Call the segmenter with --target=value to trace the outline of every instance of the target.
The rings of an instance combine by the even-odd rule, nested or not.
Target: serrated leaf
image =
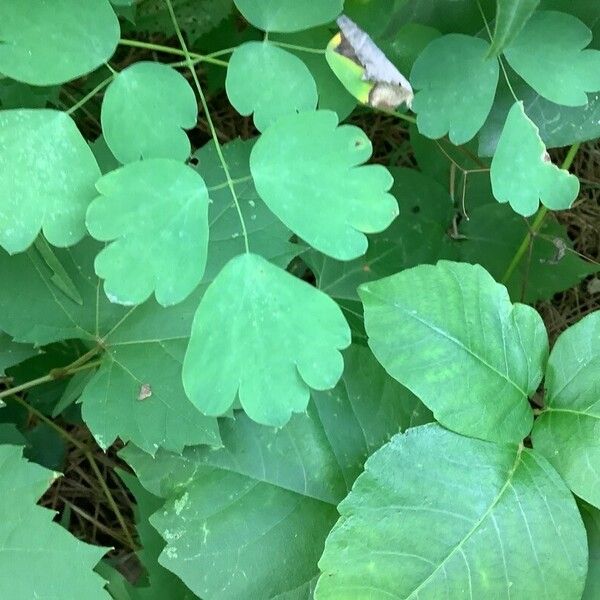
[[[498,56],[508,44],[519,34],[530,18],[539,4],[540,0],[497,0],[494,34],[489,52],[490,56]]]
[[[208,245],[208,191],[202,178],[192,169],[182,163],[168,159],[151,159],[129,164],[104,176],[95,184],[100,195],[88,207],[86,222],[89,231],[96,239],[110,243],[98,255],[95,261],[96,274],[105,280],[104,289],[110,300],[119,304],[130,305],[143,303],[154,291],[158,303],[166,307],[181,302],[195,289],[204,274]]]
[[[222,146],[221,150],[229,171],[244,220],[251,250],[283,268],[304,248],[300,245],[290,243],[291,233],[267,207],[258,195],[250,174],[249,159],[255,140],[246,140],[236,139]],[[213,280],[229,260],[245,251],[244,240],[238,212],[214,143],[210,142],[194,153],[194,157],[199,163],[194,167],[202,177],[209,189],[210,195],[208,212],[209,226],[209,245],[208,260],[203,281],[207,283]]]
[[[343,0],[234,0],[236,6],[246,20],[256,27],[268,32],[293,32],[311,28],[332,21],[341,13],[343,6]]]
[[[504,51],[507,60],[513,69],[537,92],[552,102],[568,106],[585,106],[588,101],[587,92],[600,92],[600,51],[586,48],[592,40],[592,33],[586,25],[574,16],[556,11],[539,11],[533,15],[521,32]]]
[[[416,92],[412,107],[417,114],[417,125],[419,132],[433,139],[441,138],[448,132],[451,143],[460,145],[470,140],[483,125],[492,107],[498,81],[499,71],[498,60],[486,58],[490,45],[483,40],[460,34],[450,34],[433,40],[419,56],[413,66],[410,79]]]
[[[234,108],[243,116],[248,116],[254,113],[254,123],[259,131],[263,131],[281,117],[289,114],[316,109],[318,98],[316,84],[309,70],[301,60],[292,54],[266,41],[262,42],[250,41],[237,47],[230,58],[227,71],[226,86],[227,95]]]
[[[85,234],[85,212],[94,195],[94,184],[100,175],[94,156],[71,118],[65,113],[49,109],[20,109],[0,112],[0,206],[0,245],[10,253],[23,252],[31,245],[41,230],[52,245],[64,247],[77,243]]]
[[[581,599],[587,567],[587,552],[584,528],[573,498],[559,476],[541,456],[523,446],[494,444],[457,435],[434,425],[426,425],[397,436],[370,458],[348,497],[338,507],[341,517],[329,536],[319,565],[323,573],[314,592],[317,600],[356,598],[533,598],[540,597],[573,600]],[[523,563],[532,567],[523,570]]]
[[[5,369],[9,368],[33,356],[39,355],[41,351],[28,344],[22,344],[14,342],[11,337],[0,331],[0,377],[5,375]]]
[[[138,62],[120,72],[106,90],[102,104],[101,115],[102,130],[106,143],[119,162],[126,163],[152,158],[169,158],[182,161],[187,159],[190,153],[190,143],[184,129],[190,129],[196,125],[198,110],[194,92],[185,78],[179,73],[167,65],[153,62]]]
[[[110,596],[103,588],[104,580],[91,570],[108,549],[89,545],[78,540],[57,524],[52,522],[53,512],[35,504],[58,474],[22,459],[22,449],[15,446],[1,445],[0,450],[0,476],[3,492],[0,498],[0,513],[11,517],[3,519],[0,528],[0,596],[4,598],[84,598],[92,600],[109,600]],[[65,596],[65,583],[69,581],[68,592]]]
[[[492,441],[519,442],[529,433],[534,418],[527,398],[534,393],[542,378],[548,351],[548,339],[541,317],[533,308],[522,304],[511,304],[506,287],[496,283],[484,269],[477,265],[439,261],[436,266],[422,265],[381,280],[365,284],[358,289],[365,309],[365,324],[370,346],[376,357],[391,375],[412,391],[433,411],[436,418],[442,425],[460,433]]]
[[[161,564],[173,571],[197,594],[206,598],[238,599],[243,598],[307,599],[313,579],[318,573],[316,564],[326,535],[336,518],[335,506],[346,493],[361,470],[366,457],[399,430],[429,420],[427,412],[417,399],[386,375],[365,347],[353,346],[345,354],[346,367],[342,381],[330,392],[312,392],[312,400],[306,414],[294,415],[286,426],[278,430],[258,425],[241,413],[222,422],[223,448],[212,452],[200,447],[186,449],[182,456],[161,452],[153,459],[133,447],[126,448],[121,454],[134,468],[143,485],[153,493],[166,497],[166,504],[150,519],[168,543],[160,559]]]
[[[545,384],[545,406],[535,424],[532,434],[533,447],[546,457],[561,475],[574,493],[596,507],[600,507],[600,444],[598,435],[600,415],[600,318],[600,311],[595,311],[561,334],[554,345],[548,362]]]
[[[508,203],[518,213],[524,216],[530,216],[538,210],[540,201],[550,210],[568,209],[576,198],[579,191],[579,179],[558,167],[550,161],[536,126],[525,114],[523,102],[515,102],[508,115],[492,161],[490,174],[493,194],[500,203]]]
[[[0,72],[11,78],[35,85],[51,85],[63,83],[92,71],[107,61],[112,55],[118,43],[120,32],[118,20],[108,0],[62,0],[58,2],[48,2],[44,0],[21,0],[14,2],[9,0],[0,4]]]
[[[293,231],[316,249],[338,260],[350,260],[366,253],[368,242],[364,233],[374,233],[384,230],[399,213],[394,197],[387,193],[393,182],[389,172],[381,165],[362,165],[371,156],[372,146],[366,135],[357,127],[349,125],[338,126],[337,115],[330,111],[314,111],[281,118],[260,137],[252,151],[250,165],[257,191],[270,209],[276,215]]]
[[[141,306],[127,308],[110,303],[101,290],[101,282],[94,273],[93,261],[101,245],[87,239],[71,249],[56,251],[57,257],[81,293],[83,304],[75,303],[51,282],[52,272],[33,250],[11,257],[0,250],[0,272],[4,278],[0,289],[0,328],[20,341],[42,345],[66,339],[77,338],[103,344],[105,349],[100,367],[85,389],[81,397],[83,417],[100,445],[106,449],[117,436],[131,441],[153,454],[159,446],[178,452],[187,445],[204,443],[214,445],[220,444],[216,420],[202,416],[186,397],[181,380],[181,364],[189,336],[193,315],[204,289],[200,287],[185,301],[174,307],[163,308],[151,299]],[[51,366],[60,368],[70,361]]]
[[[243,254],[231,260],[207,289],[194,318],[189,346],[185,358],[183,374],[184,387],[192,403],[206,415],[219,416],[231,409],[238,395],[242,407],[254,421],[279,427],[286,423],[294,412],[303,412],[307,406],[310,388],[324,390],[334,387],[343,372],[343,360],[339,351],[350,344],[350,331],[339,308],[329,297],[257,255]]]
[[[512,300],[533,304],[537,301],[549,299],[556,293],[575,286],[587,276],[600,270],[598,266],[579,257],[573,250],[566,228],[555,220],[547,217],[532,242],[531,251],[519,264],[505,283]],[[506,205],[493,204],[477,207],[469,211],[469,221],[462,220],[459,232],[466,237],[456,243],[456,248],[461,261],[481,264],[497,281],[501,280],[522,242],[529,233],[529,225]]]

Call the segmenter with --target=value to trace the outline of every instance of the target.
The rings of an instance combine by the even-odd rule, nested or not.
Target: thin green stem
[[[182,66],[187,65],[187,56],[198,62],[206,62],[211,64],[215,64],[219,66],[227,66],[227,62],[218,59],[215,57],[229,53],[230,49],[227,49],[206,55],[203,55],[195,53],[189,53],[187,54],[182,50],[168,46],[135,40],[122,38],[118,41],[120,45],[144,49],[180,56],[186,57],[186,61],[182,61]]]
[[[99,92],[104,88],[111,83],[114,78],[114,74],[112,74],[101,82],[88,93],[79,100],[79,101],[65,112],[70,115],[76,111],[84,105]]]
[[[224,171],[227,183],[229,188],[240,220],[246,253],[249,253],[249,246],[248,235],[245,221],[235,189],[235,186],[231,177],[227,163],[223,155],[216,130],[213,123],[205,96],[196,73],[192,59],[187,47],[179,26],[172,5],[171,0],[165,0],[166,4],[168,8],[175,31],[184,54],[202,105],[218,156]]]
[[[517,250],[501,280],[501,283],[506,284],[510,279],[523,257],[527,252],[530,245],[540,229],[549,210],[543,205],[538,212],[532,224]],[[561,166],[561,169],[569,170],[581,144],[577,143],[571,146]]]
[[[298,45],[290,44],[273,40],[269,40],[270,43],[279,47],[300,52],[315,54],[319,54],[324,55],[327,51],[324,49],[319,49],[306,47]],[[265,40],[267,39],[265,36]]]

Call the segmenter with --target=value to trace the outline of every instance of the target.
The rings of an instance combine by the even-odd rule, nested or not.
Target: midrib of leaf
[[[446,556],[432,572],[407,596],[405,600],[409,600],[418,597],[418,594],[439,571],[441,569],[445,568],[445,565],[457,552],[462,551],[462,547],[492,513],[506,491],[511,486],[513,477],[519,466],[524,447],[521,443],[518,448],[515,460],[508,474],[506,481],[486,511],[460,541]]]
[[[579,411],[571,409],[559,408],[548,407],[541,412],[540,415],[547,413],[562,413],[573,414],[579,416],[584,416],[589,418],[596,419],[600,420],[600,416],[592,413],[586,412],[589,408],[584,411]]]

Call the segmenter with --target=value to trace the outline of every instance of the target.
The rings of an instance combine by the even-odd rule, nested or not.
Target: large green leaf
[[[585,531],[574,500],[561,479],[544,458],[521,445],[501,445],[463,437],[445,430],[438,425],[426,425],[397,436],[370,458],[348,497],[338,507],[341,517],[329,536],[319,565],[322,571],[315,594],[317,600],[341,599],[402,598],[414,600],[418,598],[545,598],[559,600],[580,600],[588,567]]]
[[[235,4],[244,17],[253,25],[267,32],[292,32],[306,29],[332,21],[341,13],[343,6],[343,0],[234,0]]]
[[[205,415],[218,416],[230,411],[239,393],[239,401],[248,415],[256,422],[276,426],[284,425],[294,412],[305,411],[309,397],[309,388],[322,390],[332,388],[341,377],[344,362],[339,351],[350,344],[350,331],[338,306],[326,295],[255,254],[243,254],[231,260],[207,289],[195,315],[190,342],[185,358],[183,374],[184,387],[190,399]]]
[[[170,158],[183,161],[188,158],[190,151],[190,143],[184,129],[190,129],[196,125],[198,110],[194,93],[187,81],[181,74],[166,65],[152,62],[138,62],[121,71],[107,89],[102,103],[101,118],[103,135],[108,146],[119,162],[126,163],[151,158]]]
[[[75,301],[53,283],[51,269],[46,265],[36,249],[11,257],[0,250],[0,271],[4,280],[0,290],[0,328],[20,341],[41,345],[72,338],[80,338],[93,343],[102,343],[105,350],[99,370],[87,385],[81,398],[83,416],[99,444],[106,449],[118,435],[124,440],[131,440],[151,454],[160,446],[178,452],[186,445],[204,443],[219,445],[217,421],[201,415],[186,397],[181,380],[181,366],[191,327],[192,318],[203,290],[199,289],[183,303],[165,310],[152,300],[141,306],[127,308],[110,303],[101,292],[101,282],[94,273],[93,261],[101,245],[87,239],[72,249],[56,251],[56,255],[81,296],[81,303]],[[62,367],[66,362],[51,367]]]
[[[226,86],[227,96],[234,107],[241,115],[248,116],[254,113],[254,123],[259,131],[263,131],[281,117],[290,114],[317,109],[317,90],[315,82],[307,66],[296,56],[268,42],[250,41],[236,48],[228,63]]]
[[[516,102],[509,112],[492,161],[490,175],[494,196],[501,203],[509,202],[514,211],[524,216],[530,216],[538,210],[540,200],[547,207],[552,210],[568,209],[577,197],[579,189],[579,179],[553,164],[548,156],[536,126],[525,114],[523,102]]]
[[[150,159],[129,164],[102,177],[95,185],[101,196],[95,199],[88,208],[86,222],[89,231],[98,240],[110,242],[98,255],[95,261],[96,274],[105,280],[104,289],[111,301],[126,305],[141,304],[154,292],[158,303],[164,306],[173,305],[185,299],[199,283],[204,273],[208,246],[208,190],[202,178],[185,164],[169,159]]]
[[[228,167],[237,199],[245,222],[251,250],[282,267],[286,267],[292,258],[304,248],[300,245],[290,243],[291,233],[267,207],[258,195],[251,177],[249,164],[250,154],[255,140],[244,141],[237,139],[222,146],[221,150]],[[210,142],[194,153],[194,158],[197,162],[196,169],[201,175],[209,189],[210,195],[208,212],[209,224],[209,250],[204,282],[212,281],[230,259],[244,252],[244,240],[238,212],[220,160],[213,142]]]
[[[540,315],[528,305],[511,304],[506,287],[496,283],[484,269],[477,265],[439,261],[436,266],[422,265],[381,280],[362,285],[358,290],[365,308],[365,324],[370,346],[378,359],[390,374],[416,394],[434,413],[440,423],[460,433],[494,441],[519,442],[529,433],[534,418],[527,398],[534,393],[541,380],[548,350],[547,335]]]
[[[101,65],[111,57],[118,43],[120,33],[118,20],[108,0],[57,0],[50,2],[46,0],[3,0],[0,4],[0,72],[14,79],[36,85],[48,85],[59,84],[88,73]]]
[[[519,34],[539,4],[540,0],[497,0],[497,4],[494,33],[490,50],[490,54],[496,56],[501,53],[506,46]]]
[[[22,344],[14,342],[11,337],[5,334],[0,331],[0,377],[5,376],[5,369],[14,366],[27,359],[40,353],[40,350],[36,349],[32,346],[28,344]]]
[[[48,241],[57,246],[67,246],[77,243],[85,234],[85,210],[95,194],[94,185],[101,173],[90,149],[71,118],[63,112],[47,109],[20,109],[0,112],[0,225],[0,245],[10,253],[22,252],[30,246],[42,229]]]
[[[532,304],[537,301],[549,299],[556,293],[575,286],[587,276],[598,271],[598,266],[593,263],[585,261],[575,253],[565,227],[552,218],[547,217],[539,230],[538,235],[533,238],[531,251],[520,262],[505,284],[512,299]],[[456,242],[456,249],[461,261],[481,264],[497,281],[501,280],[522,242],[528,234],[529,227],[526,221],[507,206],[496,204],[476,207],[469,211],[469,220],[462,220],[459,230],[465,238]]]
[[[503,52],[512,68],[537,92],[552,102],[568,106],[585,106],[588,101],[586,92],[600,92],[600,51],[586,48],[592,39],[592,33],[586,25],[574,16],[556,11],[539,11],[533,15],[521,32]]]
[[[35,504],[58,475],[22,458],[22,448],[2,444],[0,448],[0,481],[3,492],[0,497],[0,512],[4,517],[0,525],[0,597],[8,599],[45,598],[109,600],[110,596],[103,588],[104,580],[93,571],[94,566],[108,549],[89,545],[78,540],[58,524],[52,522],[53,512]]]
[[[435,139],[443,137],[447,132],[452,143],[459,145],[468,141],[477,133],[484,123],[492,107],[499,74],[498,60],[486,58],[491,46],[483,40],[460,34],[451,34],[433,40],[418,57],[411,72],[411,83],[417,90],[412,106],[417,115],[417,125],[420,133]]]
[[[267,205],[286,225],[317,250],[340,260],[350,260],[366,253],[368,243],[365,233],[376,233],[386,228],[398,214],[398,207],[394,198],[387,193],[394,180],[382,165],[361,165],[371,156],[372,146],[366,135],[355,126],[345,125],[338,127],[338,116],[329,110],[302,113],[282,118],[262,135],[254,146],[250,160],[250,166],[257,190]]]
[[[307,412],[293,417],[282,429],[267,428],[256,424],[241,413],[222,422],[223,449],[187,448],[181,456],[159,452],[154,459],[130,446],[120,453],[134,468],[143,485],[153,493],[167,498],[164,508],[159,509],[151,519],[168,543],[160,559],[161,564],[175,572],[199,596],[209,599],[267,598],[308,599],[312,580],[318,574],[317,563],[326,536],[337,516],[335,506],[346,494],[361,471],[365,458],[398,431],[429,420],[429,413],[417,399],[386,375],[365,347],[353,346],[345,354],[346,368],[341,382],[330,392],[314,392]]]
[[[574,493],[595,506],[600,508],[600,439],[598,435],[600,416],[600,311],[596,311],[562,333],[553,347],[548,363],[545,384],[545,407],[536,421],[532,434],[533,447],[550,461],[565,480]]]

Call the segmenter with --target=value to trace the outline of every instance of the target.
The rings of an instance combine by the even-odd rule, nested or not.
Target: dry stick
[[[548,212],[548,209],[542,205],[535,218],[533,223],[522,241],[501,280],[501,283],[506,284],[509,280],[525,254],[528,250],[529,246],[539,231]],[[572,164],[581,144],[577,143],[571,146],[560,168],[568,170]]]

